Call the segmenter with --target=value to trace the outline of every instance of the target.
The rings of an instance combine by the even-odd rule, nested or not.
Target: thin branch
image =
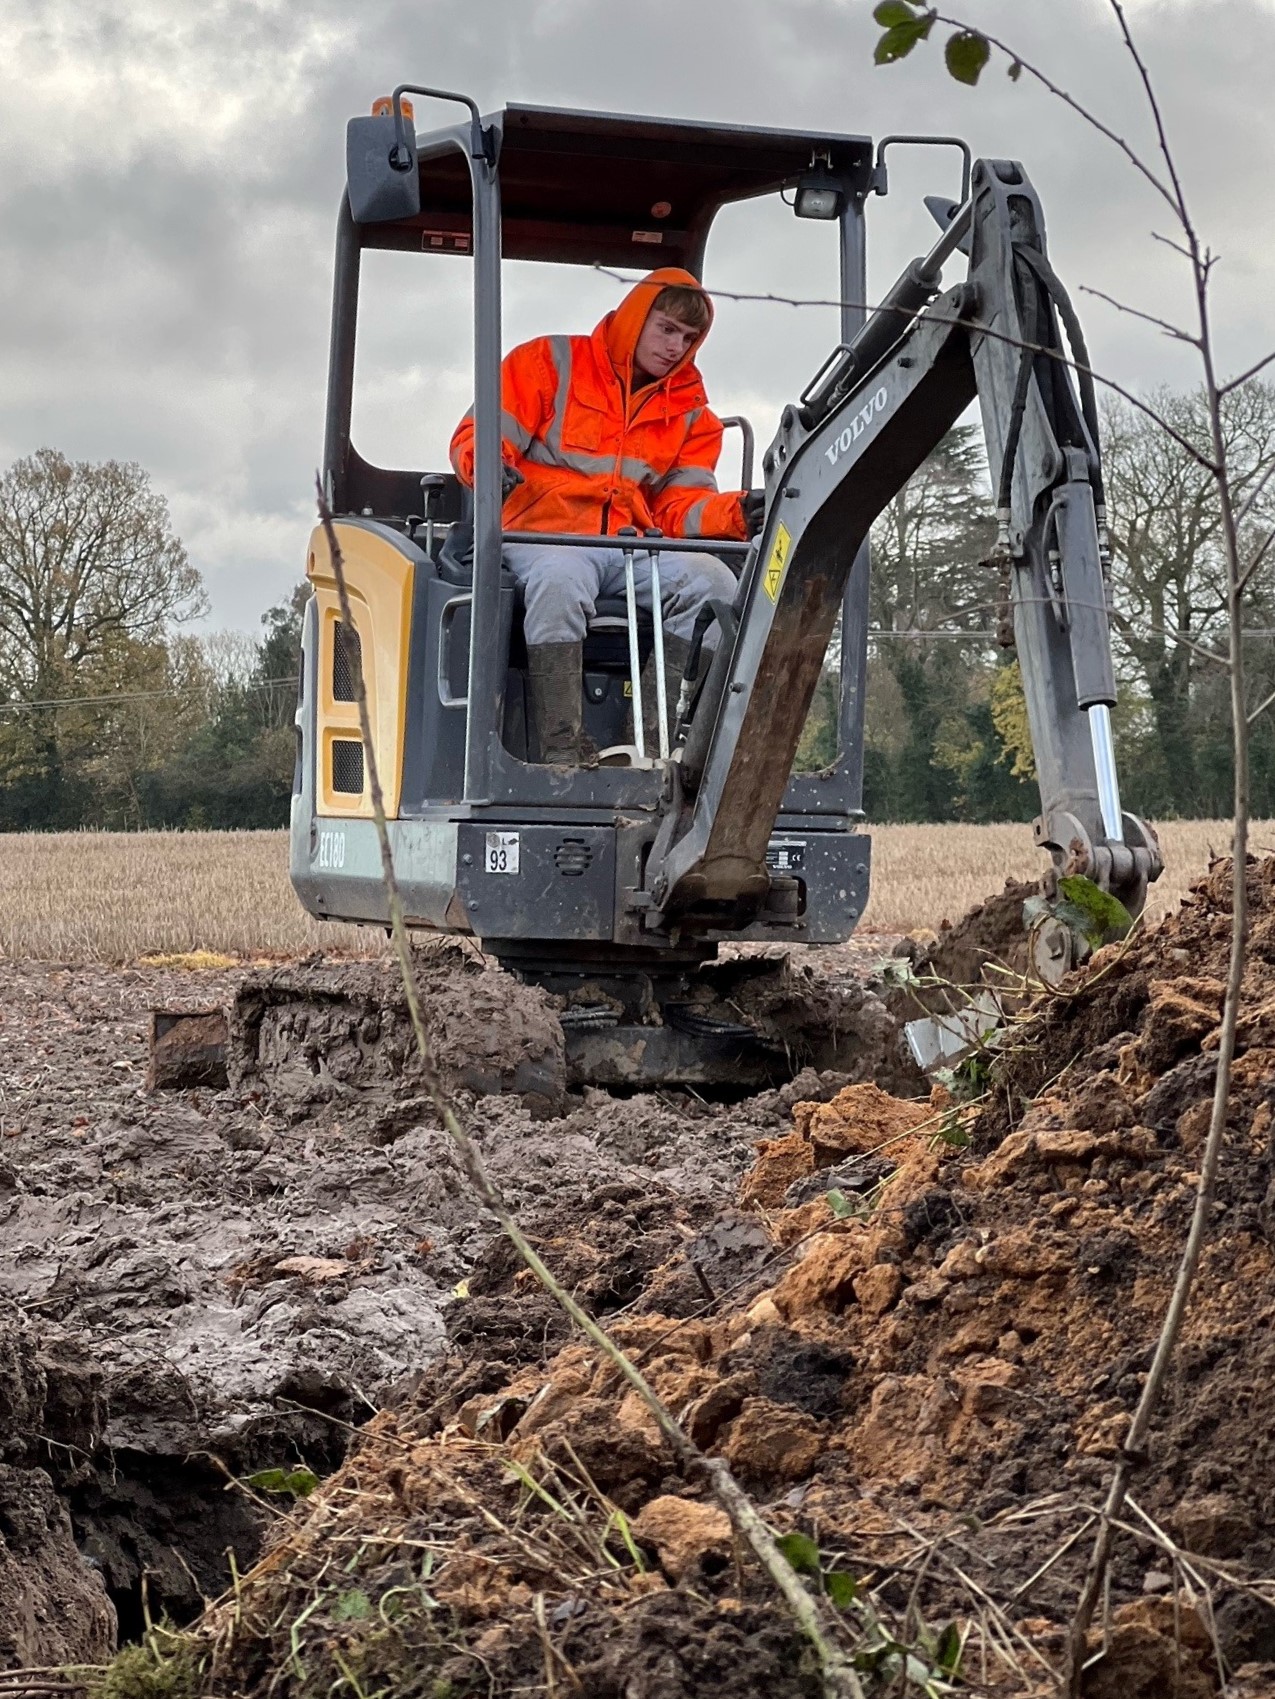
[[[1188,248],[1171,238],[1154,231],[1151,231],[1152,239],[1161,243],[1166,246],[1193,265],[1196,263],[1195,257]]]
[[[1139,173],[1169,205],[1176,215],[1178,211],[1172,192],[1130,144],[1094,113],[1034,65],[1015,52],[1002,40],[978,26],[976,33],[1026,72],[1120,150]],[[934,20],[962,31],[973,28],[961,19],[936,13]]]
[[[1241,590],[1246,589],[1248,584],[1260,567],[1272,544],[1275,540],[1275,526],[1268,533],[1257,549],[1241,576],[1240,585]]]
[[[1246,714],[1246,723],[1251,725],[1269,708],[1275,703],[1275,692],[1271,692],[1255,709]]]
[[[1219,387],[1219,396],[1225,396],[1240,387],[1259,373],[1275,360],[1275,350],[1264,356],[1240,374]]]
[[[476,1144],[462,1126],[436,1069],[425,1031],[385,815],[362,668],[357,648],[351,657],[364,758],[378,840],[393,941],[427,1094],[453,1143],[475,1194],[498,1221],[520,1258],[546,1290],[645,1402],[677,1461],[685,1470],[706,1480],[739,1537],[747,1542],[784,1598],[819,1660],[826,1699],[863,1699],[863,1689],[847,1659],[825,1629],[818,1604],[779,1549],[768,1526],[732,1476],[724,1459],[707,1457],[680,1426],[635,1365],[553,1276],[526,1238],[486,1168]],[[316,478],[319,513],[330,553],[343,622],[355,628],[340,545],[321,481]]]
[[[1168,139],[1159,102],[1147,66],[1131,34],[1121,0],[1110,0],[1110,4],[1119,26],[1126,47],[1137,69],[1155,125],[1159,148],[1172,184],[1174,210],[1194,248],[1195,235],[1186,202],[1182,184]]]
[[[1200,339],[1168,321],[1129,305],[1101,290],[1094,287],[1082,284],[1078,286],[1081,293],[1087,294],[1103,301],[1123,313],[1158,327],[1169,336],[1198,348]]]
[[[848,309],[869,314],[888,310],[913,323],[922,319],[929,323],[957,328],[1003,343],[1017,350],[1047,356],[1075,373],[1087,376],[1119,396],[1153,422],[1180,446],[1203,469],[1216,477],[1218,468],[1200,449],[1143,399],[1112,379],[1090,367],[1075,361],[1060,350],[1012,336],[975,319],[950,317],[934,313],[931,309],[912,310],[892,303],[868,303],[825,298],[792,297],[769,292],[734,291],[700,285],[700,292],[714,299],[803,307]],[[594,262],[592,269],[613,280],[631,287],[635,279],[601,262]]]
[[[1250,515],[1275,472],[1275,459],[1272,459],[1236,511],[1234,521],[1237,530]]]

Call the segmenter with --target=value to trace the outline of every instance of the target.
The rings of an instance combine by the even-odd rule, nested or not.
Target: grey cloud
[[[1056,260],[1065,276],[1173,315],[1189,307],[1178,262],[1149,238],[1164,212],[1112,149],[1042,93],[992,67],[978,92],[951,84],[933,47],[896,68],[872,69],[870,0],[640,0],[620,8],[604,0],[478,0],[473,3],[217,0],[193,8],[174,0],[10,0],[0,46],[0,212],[7,239],[0,257],[0,461],[50,441],[77,455],[137,457],[165,492],[212,593],[215,622],[246,626],[299,575],[321,432],[333,226],[343,167],[344,120],[400,79],[468,88],[487,109],[508,99],[861,132],[959,131],[980,151],[1023,158],[1045,198]],[[1216,7],[1138,3],[1132,10],[1171,120],[1202,225],[1223,257],[1217,296],[1222,355],[1237,364],[1275,342],[1269,287],[1272,129],[1266,67],[1275,62],[1275,12],[1257,0],[1235,0],[1222,30]],[[468,267],[437,260],[402,275],[399,313],[368,321],[360,349],[364,446],[439,448],[468,395]],[[1134,79],[1099,0],[1067,0],[1026,11],[1013,0],[985,0],[974,15],[1010,35],[1145,147],[1153,142]],[[836,331],[833,315],[725,303],[704,363],[722,408],[747,405],[763,438],[777,409],[804,380]],[[729,211],[710,247],[710,283],[802,293],[836,290],[831,251],[780,208]],[[930,237],[919,195],[955,182],[950,160],[900,154],[887,200],[870,205],[873,291]],[[510,340],[547,328],[592,324],[614,293],[604,278],[510,269],[506,321]],[[1189,381],[1193,370],[1177,349],[1093,302],[1081,302],[1096,358],[1126,382]]]

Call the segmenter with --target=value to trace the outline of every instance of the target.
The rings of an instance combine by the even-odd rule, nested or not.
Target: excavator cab
[[[714,952],[712,932],[677,941],[652,938],[634,901],[668,788],[668,764],[655,749],[630,766],[569,769],[534,764],[518,592],[501,564],[500,391],[502,269],[514,260],[542,260],[640,270],[667,263],[702,275],[707,240],[719,209],[740,199],[817,188],[813,208],[839,247],[843,296],[864,297],[864,202],[874,161],[868,139],[514,106],[418,136],[403,92],[349,127],[347,188],[338,221],[323,478],[350,589],[356,630],[343,626],[324,532],[311,538],[292,840],[292,881],[315,915],[384,924],[386,912],[354,698],[352,654],[362,662],[400,882],[413,926],[476,936],[508,962],[547,970],[623,960],[684,970]],[[448,468],[384,468],[365,461],[351,437],[361,256],[368,247],[416,252],[430,266],[465,255],[473,272],[476,480],[472,498]],[[822,772],[790,777],[768,849],[776,895],[747,918],[725,913],[721,936],[820,943],[848,938],[867,901],[869,844],[861,833],[862,666],[866,645],[866,571],[846,590],[836,762]],[[635,678],[659,632],[620,598],[600,605],[584,646],[584,728],[600,749],[626,740]],[[746,420],[729,420],[742,431],[742,487],[752,483],[753,434]],[[750,545],[707,542],[742,577]],[[861,315],[846,306],[841,329],[848,342]]]
[[[411,926],[473,937],[511,969],[560,993],[577,1075],[608,1083],[749,1078],[750,1029],[703,995],[702,972],[722,941],[822,944],[848,939],[867,904],[870,856],[861,811],[868,593],[867,527],[976,396],[1000,486],[1001,528],[1043,794],[1037,838],[1058,870],[1089,871],[1136,907],[1160,865],[1153,835],[1119,808],[1107,710],[1114,697],[1106,623],[1096,422],[1065,371],[1037,358],[1061,342],[1038,202],[1014,163],[964,160],[961,201],[932,207],[944,231],[872,316],[865,315],[865,197],[885,188],[884,152],[865,137],[683,122],[515,105],[486,116],[465,96],[405,85],[347,129],[347,189],[339,212],[322,480],[352,602],[353,628],[343,623],[324,529],[310,538],[291,840],[291,879],[315,916],[384,925],[388,917],[354,693],[356,655],[364,680],[398,879]],[[712,543],[739,585],[711,662],[682,701],[675,737],[623,766],[542,767],[532,744],[518,591],[503,565],[501,446],[502,273],[506,261],[539,260],[640,271],[675,264],[701,278],[712,221],[728,203],[781,194],[800,216],[826,221],[840,258],[840,342],[781,420],[765,457],[766,521],[754,543]],[[475,473],[473,500],[448,469],[376,467],[351,439],[361,255],[368,247],[469,260],[473,276]],[[630,710],[640,743],[639,676],[661,622],[640,619],[632,598],[600,608],[584,652],[585,729],[600,747],[621,741]],[[796,748],[838,624],[837,758],[817,773],[793,772]],[[456,124],[418,135],[407,95],[463,108]],[[940,295],[942,265],[963,252],[971,277]],[[649,536],[610,541],[655,552],[685,543]]]

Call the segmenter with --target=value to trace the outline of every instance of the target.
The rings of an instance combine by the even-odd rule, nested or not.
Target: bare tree
[[[204,659],[215,687],[221,690],[245,685],[251,678],[258,660],[259,644],[250,633],[237,630],[218,630],[207,635],[200,641]]]
[[[1178,813],[1191,813],[1206,805],[1199,772],[1200,744],[1225,650],[1228,608],[1224,529],[1214,475],[1150,419],[1115,397],[1104,408],[1104,468],[1113,546],[1113,625],[1126,676],[1149,705],[1154,733],[1150,744],[1162,773],[1165,800]],[[1248,528],[1272,523],[1275,493],[1265,482],[1275,468],[1275,386],[1255,379],[1221,397],[1220,414],[1234,491],[1240,503],[1254,495]],[[1148,399],[1204,457],[1208,455],[1210,422],[1205,392],[1158,390]],[[1263,630],[1275,614],[1275,561],[1268,559],[1254,576],[1249,590],[1246,625]],[[1270,644],[1249,643],[1250,657],[1259,664]]]
[[[56,449],[45,448],[11,466],[0,480],[0,693],[21,701],[76,693],[85,669],[127,643],[147,644],[163,638],[170,626],[201,614],[206,606],[200,576],[171,527],[167,505],[138,464],[72,462]]]

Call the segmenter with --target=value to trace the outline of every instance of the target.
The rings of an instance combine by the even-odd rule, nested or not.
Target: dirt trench
[[[228,1548],[245,1570],[290,1500],[245,1482],[260,1471],[306,1469],[323,1478],[340,1465],[352,1437],[387,1399],[402,1399],[458,1342],[478,1360],[542,1352],[566,1338],[557,1315],[541,1303],[509,1307],[493,1282],[492,1223],[474,1203],[421,1088],[401,1000],[385,967],[347,964],[248,973],[11,964],[0,1019],[0,1358],[46,1365],[0,1379],[0,1425],[11,1434],[0,1481],[0,1605],[50,1622],[0,1643],[0,1666],[100,1658],[110,1643],[140,1635],[144,1609],[186,1623],[229,1583]],[[859,1069],[822,1075],[730,1105],[675,1091],[626,1097],[563,1089],[560,1028],[546,999],[471,958],[424,960],[421,985],[439,1064],[506,1196],[534,1232],[587,1245],[596,1223],[633,1244],[593,1279],[582,1263],[579,1286],[600,1315],[624,1310],[668,1259],[710,1227],[750,1160],[755,1139],[781,1129],[798,1097],[824,1095],[886,1066],[887,1022]],[[240,1001],[228,1088],[150,1092],[146,1085],[149,1009],[228,1007]],[[705,1245],[682,1276],[698,1291],[735,1256],[730,1233]],[[833,970],[854,989],[871,955],[859,948]],[[755,1252],[758,1229],[745,1224],[741,1243]],[[822,979],[815,988],[826,1006],[839,1006]],[[800,983],[778,1001],[797,1009]]]

